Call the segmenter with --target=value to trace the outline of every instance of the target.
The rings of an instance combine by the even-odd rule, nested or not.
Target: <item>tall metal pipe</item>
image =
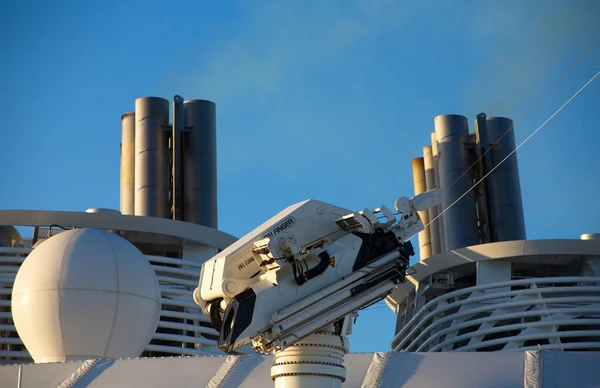
[[[488,182],[487,187],[490,194],[490,210],[493,222],[492,241],[496,242],[526,239],[526,233],[517,157],[515,152],[487,177]],[[497,143],[490,151],[492,168],[496,166],[515,149],[515,140],[512,120],[504,117],[487,117],[486,123],[488,136],[490,145]]]
[[[184,121],[186,130],[184,134],[183,171],[184,180],[183,197],[183,216],[185,221],[191,222],[214,228],[218,228],[217,213],[217,198],[216,135],[216,106],[214,102],[203,100],[189,100],[184,102]]]
[[[184,108],[183,104],[184,100],[180,95],[174,96],[172,115],[171,154],[171,206],[172,218],[175,220],[183,220],[183,193],[182,164],[183,160],[182,155],[182,138],[184,127]]]
[[[440,238],[438,222],[436,218],[438,214],[437,205],[428,209],[429,229],[431,245],[431,255],[435,255],[441,253],[440,242]],[[432,190],[436,188],[433,161],[432,146],[425,146],[423,149],[424,171],[427,191]],[[431,221],[435,219],[435,221]]]
[[[120,161],[120,213],[126,215],[135,215],[135,209],[134,205],[135,191],[135,112],[129,112],[121,115],[122,135]]]
[[[135,215],[167,218],[169,214],[169,186],[168,135],[165,131],[169,123],[169,101],[162,98],[152,97],[136,98],[135,107],[135,197],[134,201]]]
[[[488,189],[489,179],[484,179],[476,188],[478,195],[478,208],[479,226],[481,243],[489,243],[493,242],[493,225],[492,214],[490,210],[490,204],[494,193]],[[477,179],[478,181],[485,176],[492,169],[491,160],[491,155],[489,152],[489,143],[487,131],[487,117],[483,112],[477,115],[475,122],[476,146],[476,157],[478,158],[477,169]]]
[[[437,138],[435,132],[431,132],[431,137],[432,153],[434,170],[435,186],[436,188],[440,188],[439,171],[439,161],[437,143]],[[439,231],[440,253],[446,252],[445,241],[445,237],[443,219],[442,209],[442,205],[440,204],[436,206],[436,210],[438,215],[438,219],[434,223],[436,224]]]
[[[473,177],[470,171],[463,175],[463,173],[469,169],[471,160],[466,145],[469,140],[468,122],[466,117],[458,115],[442,115],[435,117],[434,122],[438,149],[440,186],[443,193],[442,207],[445,211],[443,220],[446,246],[446,250],[452,250],[479,243],[479,233],[477,224],[476,201],[475,192],[471,191],[450,208],[453,203],[470,189],[473,183]]]
[[[417,195],[427,191],[424,163],[424,158],[414,158],[412,161],[414,188],[414,194]],[[432,255],[432,249],[430,235],[430,230],[429,226],[426,226],[423,231],[418,233],[420,260],[426,259]],[[418,211],[419,215],[424,225],[429,224],[429,214],[427,210],[423,211]]]

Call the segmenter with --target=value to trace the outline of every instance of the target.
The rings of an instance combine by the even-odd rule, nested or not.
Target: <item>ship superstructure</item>
[[[185,386],[254,387],[271,383],[275,358],[261,355],[223,355],[216,345],[218,333],[193,300],[193,290],[197,287],[202,263],[233,244],[237,239],[217,229],[215,104],[204,100],[185,101],[176,95],[170,115],[168,100],[153,97],[137,99],[135,111],[122,116],[121,173],[121,209],[89,209],[84,212],[0,210],[0,303],[0,364],[0,385],[17,387],[74,386],[142,386],[146,387]],[[414,160],[415,196],[432,189],[443,192],[442,204],[419,213],[425,228],[419,235],[420,260],[386,300],[398,314],[396,336],[391,345],[396,352],[347,355],[344,360],[346,386],[390,387],[453,386],[507,387],[568,386],[598,386],[598,352],[565,352],[561,350],[598,350],[600,342],[600,241],[595,234],[582,235],[581,240],[526,240],[518,173],[511,119],[476,117],[476,134],[469,134],[467,119],[458,115],[437,116],[432,145],[424,148],[424,157]],[[41,260],[56,255],[40,247],[69,235],[102,237],[145,258],[138,260],[155,272],[154,311],[160,310],[156,330],[142,354],[114,356],[90,352],[83,356],[64,354],[34,363],[16,331],[11,310],[11,295],[17,272],[28,256]],[[94,318],[87,327],[78,326],[73,318],[65,332],[71,342],[94,336]],[[64,256],[73,260],[100,245],[93,241],[77,254],[64,250]],[[46,330],[45,322],[35,322],[27,331]],[[139,327],[126,322],[124,332],[135,332]],[[283,368],[304,367],[296,361],[284,364]],[[61,314],[47,311],[51,320]],[[72,318],[79,306],[70,306]],[[28,307],[21,297],[21,312]],[[474,185],[487,175],[484,185]],[[88,280],[95,274],[87,270]]]
[[[506,118],[491,118],[481,114],[475,119],[475,133],[469,133],[467,117],[455,115],[443,115],[435,118],[431,145],[424,148],[422,158],[413,159],[415,194],[438,187],[444,194],[442,205],[421,213],[428,226],[419,236],[420,261],[413,266],[414,273],[387,298],[388,303],[398,314],[395,338],[391,345],[393,350],[416,352],[477,351],[506,351],[540,349],[557,350],[598,350],[600,345],[600,240],[596,234],[583,234],[579,240],[526,240],[513,122]]]

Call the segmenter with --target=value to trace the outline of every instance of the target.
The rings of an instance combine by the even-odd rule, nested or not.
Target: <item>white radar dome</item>
[[[14,284],[11,303],[13,319],[19,335],[36,363],[58,362],[94,358],[123,358],[139,356],[151,339],[157,327],[160,311],[160,293],[155,273],[144,255],[128,241],[110,232],[94,229],[75,229],[55,235],[33,250],[24,261],[17,274]]]

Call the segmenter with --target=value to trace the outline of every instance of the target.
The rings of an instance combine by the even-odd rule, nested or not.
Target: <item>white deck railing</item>
[[[428,302],[398,333],[392,341],[392,349],[399,351],[425,352],[446,351],[470,351],[495,349],[504,351],[530,349],[600,349],[600,277],[553,277],[522,279],[467,288],[447,293]]]

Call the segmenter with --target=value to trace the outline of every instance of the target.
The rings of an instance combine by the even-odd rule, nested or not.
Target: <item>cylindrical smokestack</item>
[[[173,100],[171,142],[171,194],[172,216],[173,220],[183,220],[183,184],[182,163],[183,161],[182,140],[184,128],[184,100],[180,95],[175,95]]]
[[[526,239],[525,225],[517,157],[515,152],[487,177],[487,189],[491,192],[490,201],[490,210],[493,222],[492,233],[492,241],[496,242]],[[490,150],[492,169],[496,166],[515,149],[515,140],[512,119],[500,117],[488,117],[486,122],[489,144],[497,144]]]
[[[417,195],[427,191],[424,164],[424,158],[416,158],[412,160],[414,188],[414,194]],[[420,260],[425,259],[432,255],[432,250],[430,236],[430,230],[428,225],[423,231],[419,232],[418,236],[419,244]],[[419,215],[424,225],[429,224],[429,215],[427,210],[423,211],[418,211]]]
[[[135,112],[129,112],[121,115],[122,131],[120,167],[120,210],[121,214],[130,215],[135,215],[134,201],[135,193],[135,149]]]
[[[434,171],[435,184],[436,188],[440,188],[439,171],[439,160],[438,155],[437,140],[435,132],[431,132],[431,136],[432,152]],[[436,206],[436,210],[438,215],[438,219],[433,223],[436,224],[439,231],[440,253],[446,252],[445,243],[445,239],[443,219],[442,209],[442,205],[440,204]]]
[[[450,208],[451,204],[470,189],[473,183],[472,171],[462,174],[470,168],[470,159],[468,150],[466,146],[469,140],[468,122],[466,117],[458,115],[439,115],[434,120],[438,150],[440,186],[443,193],[442,207],[445,211],[443,220],[446,246],[447,251],[479,243],[479,234],[477,224],[476,201],[475,194],[472,190],[459,201]]]
[[[135,215],[167,218],[169,214],[169,204],[168,135],[163,128],[169,125],[169,101],[163,98],[151,97],[137,98],[135,105],[135,190],[135,197],[134,201]]]
[[[216,107],[214,102],[203,100],[190,100],[184,102],[184,120],[186,131],[184,139],[183,186],[183,216],[186,221],[214,228],[218,228],[217,199],[216,138]]]
[[[439,233],[438,220],[432,221],[437,217],[438,213],[437,205],[428,209],[428,217],[430,224],[428,228],[429,230],[431,245],[431,255],[435,255],[441,253],[440,246],[440,237]],[[424,170],[427,191],[432,190],[436,188],[433,162],[432,147],[430,146],[426,146],[423,148]]]

